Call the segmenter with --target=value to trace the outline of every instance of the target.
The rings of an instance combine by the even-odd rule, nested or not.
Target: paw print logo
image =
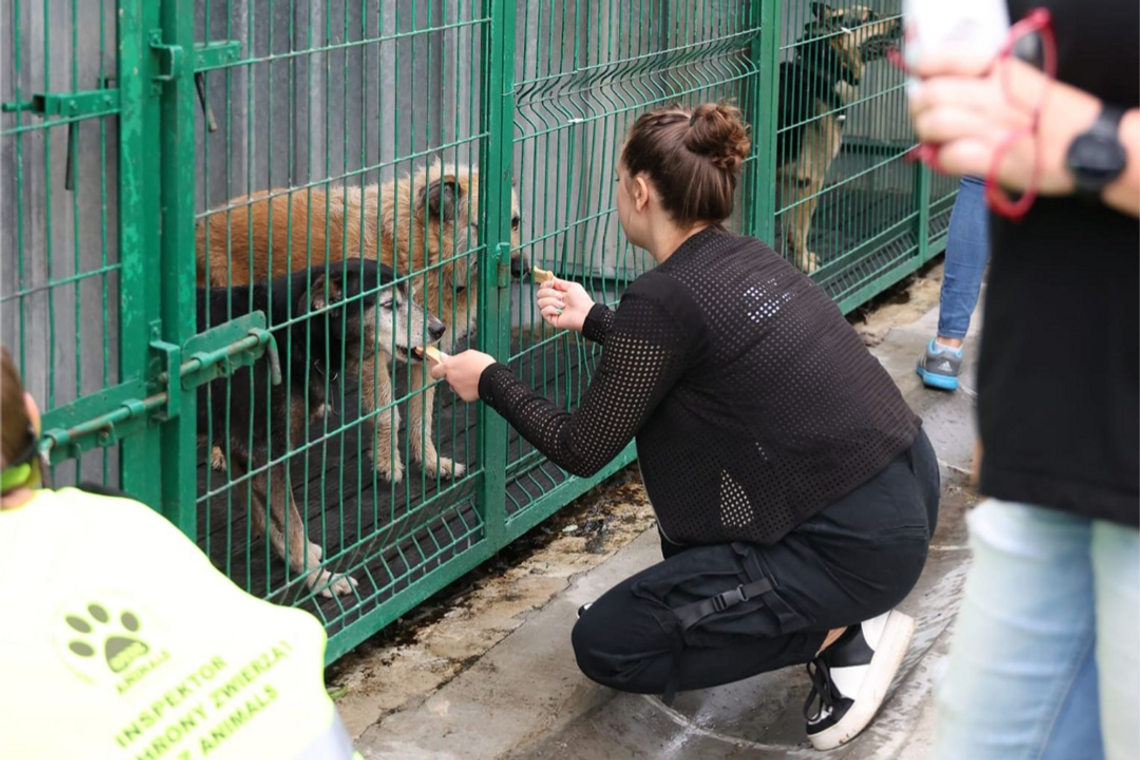
[[[86,659],[94,658],[100,653],[112,673],[122,673],[136,660],[149,652],[151,647],[136,635],[141,626],[138,616],[124,609],[116,618],[102,605],[96,602],[90,602],[84,613],[73,613],[65,616],[65,622],[71,630],[66,648],[75,656]]]

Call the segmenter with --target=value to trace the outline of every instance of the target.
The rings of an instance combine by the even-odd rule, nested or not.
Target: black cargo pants
[[[909,593],[919,578],[936,523],[940,485],[937,458],[927,437],[921,430],[914,443],[874,478],[818,513],[771,546],[741,543],[681,547],[662,538],[665,560],[623,581],[597,600],[582,616],[573,629],[572,642],[579,666],[590,679],[615,689],[637,693],[664,693],[668,701],[676,691],[711,687],[813,659],[830,630],[872,618],[893,608]]]

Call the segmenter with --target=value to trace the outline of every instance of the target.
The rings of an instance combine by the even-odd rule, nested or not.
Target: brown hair
[[[750,150],[749,128],[742,120],[739,108],[724,103],[704,103],[691,110],[678,105],[642,114],[631,128],[621,156],[621,162],[632,175],[646,174],[662,199],[663,206],[677,224],[686,226],[702,222],[719,222],[731,215],[741,167]]]
[[[29,423],[22,384],[18,371],[6,348],[0,345],[0,470],[27,449],[29,442]]]

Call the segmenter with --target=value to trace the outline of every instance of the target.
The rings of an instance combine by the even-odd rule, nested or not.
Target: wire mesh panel
[[[924,170],[903,159],[915,143],[906,110],[903,75],[885,61],[888,48],[901,44],[901,18],[896,4],[868,1],[867,5],[845,2],[828,4],[795,0],[783,6],[775,169],[779,190],[777,248],[804,271],[813,272],[820,285],[847,310],[866,300],[871,289],[880,289],[919,265],[927,256],[925,204],[930,194]]]
[[[846,311],[866,300],[940,250],[957,183],[904,160],[913,146],[900,75],[882,61],[885,46],[898,43],[898,14],[876,0],[869,6],[746,0],[577,0],[573,2],[474,0],[208,0],[193,4],[123,0],[0,0],[0,216],[0,337],[21,363],[29,389],[45,404],[57,484],[81,478],[116,483],[176,521],[236,583],[263,598],[313,611],[331,632],[328,659],[336,658],[635,457],[632,446],[593,479],[569,477],[483,407],[463,403],[431,381],[417,349],[481,347],[509,363],[528,383],[569,410],[578,404],[598,360],[598,347],[541,323],[527,264],[554,271],[611,306],[652,260],[626,242],[615,215],[615,165],[626,130],[646,109],[716,100],[737,101],[753,124],[753,145],[730,228],[762,236],[815,277]]]
[[[653,263],[647,253],[631,247],[620,231],[614,198],[616,162],[627,130],[642,112],[676,103],[690,106],[710,100],[742,101],[759,76],[750,54],[759,28],[758,4],[735,0],[692,3],[651,0],[632,2],[594,2],[555,4],[529,2],[520,6],[516,18],[515,108],[515,170],[523,214],[523,244],[533,264],[584,284],[597,301],[615,305],[624,287]],[[511,366],[534,387],[570,409],[582,398],[599,350],[580,336],[544,330],[534,302],[536,285],[523,281],[513,291]],[[564,473],[514,433],[508,451],[507,515],[516,516],[567,479]]]
[[[0,21],[0,252],[0,338],[20,366],[27,390],[47,409],[62,407],[119,382],[119,298],[124,283],[119,244],[118,193],[118,92],[115,81],[116,3],[57,0],[36,3],[6,0]],[[55,483],[66,484],[82,479],[118,484],[118,449],[102,448],[54,468]]]
[[[482,521],[473,504],[476,449],[473,408],[437,393],[414,349],[434,343],[449,351],[476,335],[479,258],[480,48],[488,20],[480,3],[335,2],[307,5],[281,0],[218,0],[200,5],[196,22],[202,42],[234,54],[198,78],[196,255],[199,286],[208,289],[209,307],[198,312],[201,330],[257,309],[267,311],[282,368],[279,386],[263,364],[212,384],[199,394],[199,479],[197,517],[199,541],[210,557],[244,588],[273,601],[306,606],[335,634],[479,540]]]

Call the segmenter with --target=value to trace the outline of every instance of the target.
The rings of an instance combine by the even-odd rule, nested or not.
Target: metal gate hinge
[[[119,112],[119,91],[113,88],[82,91],[35,93],[29,101],[11,102],[3,103],[0,109],[5,113],[21,111],[29,112],[42,117],[58,116],[67,118],[84,117],[99,115],[110,115]]]
[[[222,40],[196,44],[194,48],[193,61],[193,69],[195,73],[201,72],[230,65],[239,59],[241,51],[241,42],[237,40]]]
[[[164,421],[178,417],[181,410],[182,389],[180,383],[170,383],[168,379],[172,373],[178,371],[181,365],[181,350],[179,346],[161,340],[159,326],[153,325],[152,332],[151,349],[158,353],[161,361],[162,371],[159,376],[160,385],[164,386],[166,394],[166,402],[156,415],[159,420]]]
[[[222,40],[195,44],[192,50],[191,60],[188,68],[190,73],[198,73],[231,65],[239,59],[241,52],[241,42],[237,40]],[[171,82],[185,73],[184,66],[185,51],[181,45],[164,43],[161,30],[156,29],[149,32],[149,46],[158,58],[158,72],[153,79],[162,82]]]
[[[511,263],[510,259],[511,247],[510,243],[500,243],[496,248],[495,262],[496,262],[497,287],[502,288],[506,288],[510,286],[511,278]]]
[[[182,74],[183,49],[180,45],[163,43],[161,30],[156,29],[149,32],[149,46],[158,58],[158,73],[154,76],[155,80],[166,82],[172,81]]]
[[[272,334],[266,327],[266,317],[261,311],[243,316],[194,336],[180,346],[161,340],[161,324],[152,323],[150,347],[158,354],[159,370],[151,381],[136,379],[103,390],[45,413],[40,448],[55,463],[78,456],[89,449],[113,446],[125,436],[141,430],[154,421],[163,422],[179,417],[183,409],[184,393],[220,377],[228,376],[237,368],[253,364],[264,354],[268,355],[271,382],[278,386],[282,380],[276,344]]]
[[[252,364],[266,353],[272,385],[279,385],[282,381],[276,343],[272,334],[266,327],[266,316],[260,311],[244,315],[192,337],[182,346],[181,354],[184,359],[179,366],[179,381],[182,390],[191,390],[220,377],[229,376],[238,368]]]

